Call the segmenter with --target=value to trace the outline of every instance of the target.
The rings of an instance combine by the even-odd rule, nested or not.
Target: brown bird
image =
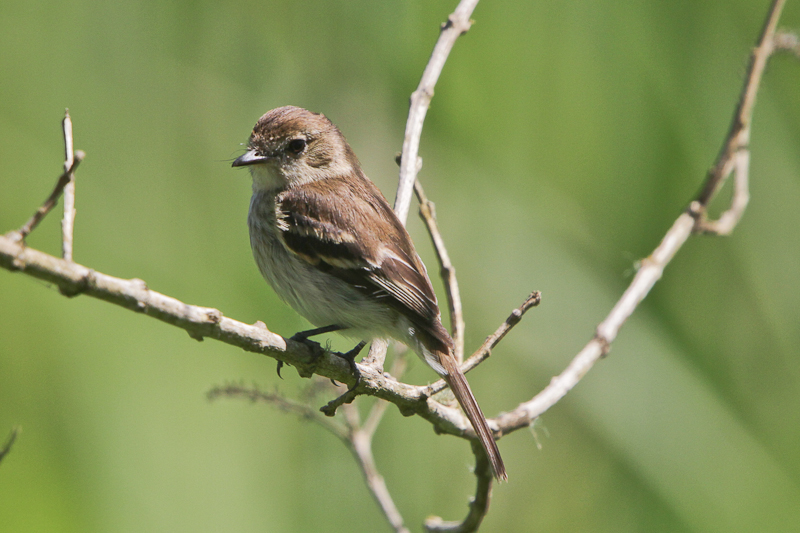
[[[304,335],[338,330],[350,337],[365,341],[381,338],[393,338],[409,346],[446,381],[466,414],[491,463],[494,475],[498,480],[507,480],[507,474],[492,432],[453,354],[453,341],[441,323],[439,306],[425,267],[415,250],[409,235],[380,191],[365,175],[356,156],[338,128],[323,115],[292,106],[286,106],[269,111],[258,120],[249,139],[246,152],[232,163],[234,167],[248,166],[254,180],[248,220],[252,251],[261,273],[280,297],[318,328]]]

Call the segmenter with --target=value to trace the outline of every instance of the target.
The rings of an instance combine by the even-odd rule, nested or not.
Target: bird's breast
[[[288,250],[281,239],[276,212],[276,194],[255,192],[251,200],[248,222],[252,252],[261,274],[272,287],[281,299],[316,326],[338,325],[351,329],[342,333],[365,339],[387,336],[396,337],[393,331],[399,318],[396,312],[383,301],[365,294],[342,280],[323,271]]]

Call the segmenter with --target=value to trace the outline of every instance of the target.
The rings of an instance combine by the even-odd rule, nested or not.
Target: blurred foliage
[[[0,233],[21,225],[51,190],[63,157],[59,121],[66,106],[74,117],[76,146],[89,154],[78,173],[75,259],[112,276],[143,278],[155,290],[288,334],[308,326],[261,281],[250,255],[245,221],[249,195],[248,176],[229,167],[257,118],[268,109],[290,103],[326,113],[345,132],[369,174],[392,199],[408,98],[415,87],[443,22],[457,2],[328,2],[181,1],[75,2],[8,0],[0,15]],[[731,119],[749,53],[767,12],[768,0],[485,2],[477,6],[474,28],[457,43],[439,83],[422,136],[423,179],[436,208],[464,293],[469,347],[474,347],[533,289],[543,290],[544,300],[470,379],[487,414],[509,409],[539,391],[583,345],[629,281],[637,260],[648,255],[696,190],[715,157]],[[484,531],[796,531],[800,522],[800,384],[800,63],[779,56],[769,65],[756,108],[752,144],[752,203],[732,238],[693,238],[621,334],[610,355],[528,433],[518,432],[500,443],[512,481],[496,488]],[[206,402],[204,391],[230,380],[295,394],[306,384],[289,369],[279,381],[272,361],[211,341],[197,343],[175,328],[89,298],[65,299],[52,287],[6,270],[0,273],[0,441],[17,424],[23,429],[0,468],[0,531],[388,531],[347,451],[325,431],[264,406],[234,400]],[[468,447],[390,409],[375,441],[375,455],[407,523],[415,530],[430,513],[460,519],[473,486]],[[59,254],[59,216],[50,216],[31,237],[29,245]],[[436,264],[420,223],[413,219],[409,227],[429,268]],[[783,26],[800,28],[800,7],[793,1],[785,8]],[[407,379],[422,384],[435,376],[416,360]]]

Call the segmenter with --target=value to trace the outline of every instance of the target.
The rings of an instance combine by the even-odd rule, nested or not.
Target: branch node
[[[411,101],[417,101],[422,100],[428,104],[432,99],[434,95],[434,88],[422,87],[413,92],[411,96]]]
[[[59,292],[63,295],[69,298],[72,298],[81,294],[93,287],[96,283],[96,273],[93,269],[89,269],[85,275],[76,283],[67,285],[67,284],[59,285]]]
[[[25,245],[24,241],[24,237],[19,230],[11,230],[4,235],[4,237],[10,240],[15,243],[20,244],[24,246]]]
[[[452,27],[459,32],[459,36],[461,36],[468,32],[474,22],[474,20],[454,12],[449,16],[447,21],[441,24],[440,31],[442,32]]]
[[[601,355],[601,359],[607,356],[611,350],[611,344],[606,337],[599,333],[595,333],[594,340],[600,345]]]
[[[12,231],[4,235],[8,238],[21,247],[20,252],[12,257],[11,266],[11,270],[16,271],[24,271],[26,267],[25,261],[20,257],[26,246],[23,236],[17,231]]]
[[[405,417],[409,417],[414,415],[418,413],[419,409],[414,405],[409,405],[405,404],[401,405],[397,404],[400,414]],[[419,393],[419,404],[426,405],[428,400],[429,396],[424,389]],[[434,425],[434,429],[438,426]]]
[[[211,324],[216,325],[220,323],[223,317],[222,312],[217,309],[211,308],[212,309],[207,309],[205,313],[206,315],[207,322]]]
[[[686,212],[696,220],[698,220],[704,216],[706,209],[704,205],[700,202],[694,199],[689,205]]]

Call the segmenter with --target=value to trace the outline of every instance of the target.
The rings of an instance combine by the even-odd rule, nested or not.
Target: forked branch
[[[652,254],[640,262],[640,266],[630,285],[605,319],[599,324],[593,337],[559,376],[553,378],[548,386],[530,400],[522,403],[512,411],[501,415],[495,419],[500,430],[505,433],[529,426],[532,421],[554,405],[578,383],[600,358],[608,353],[622,326],[661,277],[667,265],[693,232],[730,233],[738,222],[747,203],[747,176],[749,169],[749,143],[752,114],[756,96],[767,61],[775,51],[782,48],[775,45],[776,29],[785,0],[774,0],[757,45],[752,52],[750,64],[733,122],[716,162],[709,173],[700,194],[677,219]],[[705,219],[708,205],[731,172],[735,173],[733,203],[719,220],[711,222]]]
[[[55,206],[62,194],[65,194],[65,210],[62,222],[62,246],[65,260],[72,261],[72,230],[74,223],[74,172],[86,155],[82,150],[74,151],[73,147],[72,124],[68,109],[62,122],[65,147],[65,159],[63,172],[59,177],[51,194],[32,216],[20,229],[7,233],[6,237],[15,242],[22,243],[26,238]]]
[[[677,219],[652,254],[643,261],[632,282],[590,340],[568,367],[537,395],[489,422],[500,436],[526,426],[566,395],[610,349],[622,326],[661,277],[665,268],[692,233],[728,234],[735,228],[747,206],[750,128],[755,97],[767,62],[774,52],[784,50],[800,55],[797,35],[776,30],[784,0],[774,1],[757,46],[753,51],[742,94],[730,131],[697,199]],[[49,198],[22,228],[0,237],[0,267],[13,271],[19,271],[57,285],[68,296],[85,294],[150,316],[186,330],[194,339],[214,338],[252,352],[265,354],[296,367],[302,376],[320,375],[350,385],[356,381],[347,363],[321,348],[313,349],[270,332],[263,323],[248,325],[223,316],[217,309],[193,306],[149,289],[142,280],[125,280],[97,272],[71,261],[72,222],[64,226],[64,260],[24,246],[25,238],[54,206],[85,154],[76,150],[72,161],[71,129],[67,136],[68,115],[65,121],[65,168]],[[470,27],[469,17],[478,0],[463,0],[442,31],[419,86],[412,96],[401,163],[396,209],[402,221],[407,217],[412,187],[416,180],[420,136],[433,88],[456,38]],[[371,395],[392,402],[405,414],[418,414],[430,422],[438,432],[473,439],[471,428],[461,413],[430,398],[444,386],[438,382],[426,388],[405,384],[383,373],[381,365],[357,365],[362,379],[355,393]],[[373,492],[396,531],[407,531],[380,494],[382,489],[373,463],[369,442],[386,406],[375,406],[363,426],[351,407],[345,407],[345,422],[326,425],[337,437],[356,443],[355,434],[367,439],[351,446]],[[476,531],[487,511],[492,481],[480,449],[476,448],[476,495],[463,522],[430,521],[426,526],[431,531]],[[529,308],[539,303],[538,293],[532,294],[464,365],[465,372],[480,363]],[[730,174],[734,174],[732,203],[717,221],[707,220],[708,206]],[[318,413],[286,404],[286,408],[325,423]],[[440,258],[448,259],[443,243],[436,244]],[[421,204],[430,206],[419,187]],[[425,220],[435,228],[433,213]],[[450,288],[451,297],[456,300],[457,289]],[[439,230],[431,231],[434,243]]]

